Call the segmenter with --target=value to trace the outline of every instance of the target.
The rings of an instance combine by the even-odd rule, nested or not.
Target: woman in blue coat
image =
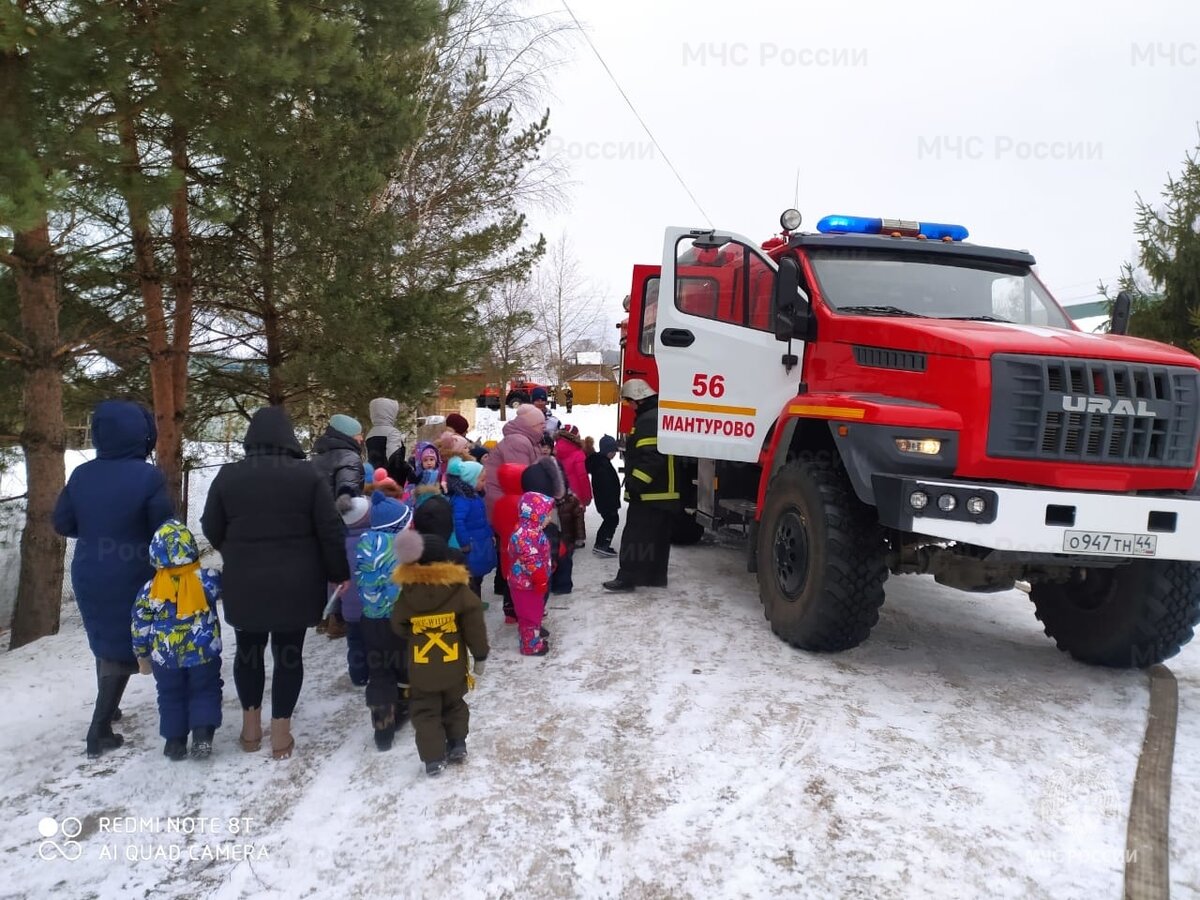
[[[92,440],[97,457],[75,469],[57,501],[53,518],[57,533],[77,540],[71,570],[72,586],[96,664],[97,696],[90,728],[86,737],[86,756],[94,758],[121,745],[123,738],[112,731],[112,723],[130,676],[138,670],[132,647],[131,621],[134,602],[143,585],[155,574],[149,559],[149,544],[157,528],[175,513],[160,469],[146,462],[158,437],[151,412],[133,402],[107,400],[97,405],[92,416]]]

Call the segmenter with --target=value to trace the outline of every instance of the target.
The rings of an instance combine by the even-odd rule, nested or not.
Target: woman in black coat
[[[245,714],[240,742],[246,752],[258,750],[262,740],[261,707],[265,684],[264,653],[270,639],[273,661],[271,744],[274,758],[288,758],[294,746],[289,723],[303,683],[303,645],[306,629],[319,623],[326,603],[326,583],[344,583],[350,576],[344,545],[343,526],[327,482],[305,458],[283,407],[267,407],[254,414],[244,440],[246,459],[223,466],[211,485],[202,519],[203,534],[223,556],[223,597],[226,622],[237,632],[233,679]]]

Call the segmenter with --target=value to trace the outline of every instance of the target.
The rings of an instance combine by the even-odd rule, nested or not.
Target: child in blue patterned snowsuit
[[[160,716],[160,733],[166,740],[164,755],[179,761],[188,755],[187,738],[192,733],[191,756],[198,759],[211,755],[214,730],[221,725],[221,701],[222,697],[220,628],[215,605],[220,596],[220,576],[217,570],[200,568],[199,552],[193,533],[182,523],[172,518],[159,527],[150,543],[150,561],[158,571],[154,578],[145,584],[134,602],[132,622],[133,651],[142,674],[154,673]]]
[[[396,730],[408,716],[406,642],[391,629],[390,617],[400,589],[391,578],[398,564],[394,552],[395,535],[412,524],[412,508],[376,490],[371,496],[370,529],[358,540],[353,573],[362,607],[361,628],[369,674],[366,689],[366,701],[371,712],[375,743],[380,751],[391,749]]]

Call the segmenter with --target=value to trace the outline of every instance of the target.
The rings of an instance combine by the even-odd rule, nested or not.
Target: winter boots
[[[593,548],[593,553],[594,555],[606,558],[616,558],[619,553],[610,546],[604,545],[598,545]]]
[[[272,758],[276,760],[282,760],[290,758],[295,746],[295,742],[290,730],[290,718],[272,718],[270,728],[271,748]]]
[[[130,676],[126,674],[105,674],[98,676],[97,696],[92,721],[86,736],[86,754],[89,759],[99,758],[103,753],[120,747],[123,743],[123,737],[112,730],[113,719]]]
[[[540,628],[522,626],[520,637],[520,654],[528,656],[545,656],[549,651],[549,645]]]
[[[425,771],[427,776],[438,776],[446,767],[446,762],[443,758],[436,760],[425,762]]]
[[[330,616],[326,621],[325,635],[331,640],[346,637],[347,632],[345,622],[340,616],[335,613]]]
[[[371,707],[372,722],[374,730],[374,739],[377,749],[382,752],[389,751],[392,747],[397,726],[396,717],[396,706],[389,704],[388,705]]]
[[[261,749],[263,734],[261,718],[261,708],[243,709],[243,724],[241,733],[239,737],[239,744],[244,752],[256,752]]]
[[[210,726],[195,728],[192,733],[192,744],[190,752],[192,758],[198,760],[207,758],[212,754],[214,728]]]
[[[180,738],[170,738],[166,740],[164,748],[164,755],[169,759],[173,761],[181,761],[188,756],[187,736]]]
[[[466,739],[449,739],[448,744],[447,760],[451,763],[461,764],[466,761],[467,755]]]

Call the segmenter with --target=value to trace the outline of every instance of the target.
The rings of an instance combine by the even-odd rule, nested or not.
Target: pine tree
[[[64,542],[52,529],[51,512],[65,481],[62,369],[66,351],[60,338],[60,260],[51,234],[51,219],[60,208],[70,159],[77,149],[78,93],[94,71],[92,47],[71,35],[73,24],[69,8],[18,0],[0,6],[0,227],[11,234],[9,246],[0,251],[0,260],[12,274],[13,289],[0,291],[0,300],[16,303],[16,315],[3,316],[14,324],[1,334],[4,356],[22,370],[21,446],[24,452],[27,489],[26,522],[21,541],[21,570],[11,638],[12,648],[58,631],[62,591]]]
[[[1134,300],[1130,334],[1172,344],[1200,355],[1200,147],[1200,143],[1186,157],[1179,177],[1169,175],[1163,189],[1161,206],[1155,206],[1137,197],[1135,232],[1138,236],[1139,250],[1137,266],[1126,263],[1118,280],[1118,290],[1128,291]],[[1110,291],[1101,284],[1101,291],[1108,297]]]

